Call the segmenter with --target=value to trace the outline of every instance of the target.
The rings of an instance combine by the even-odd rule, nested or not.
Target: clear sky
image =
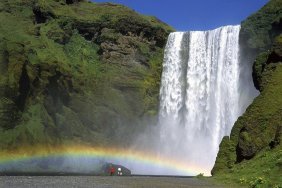
[[[221,26],[228,25],[233,25],[238,24],[247,17],[258,10],[269,1],[267,0],[91,0],[94,2],[110,2],[122,4],[127,6],[142,14],[155,16],[166,23],[174,27],[177,31],[200,30],[204,30],[213,29]]]

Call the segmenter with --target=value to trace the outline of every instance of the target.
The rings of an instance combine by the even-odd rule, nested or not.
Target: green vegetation
[[[225,137],[222,141],[215,165],[212,172],[216,180],[222,181],[227,184],[232,183],[252,187],[282,187],[282,168],[281,164],[282,156],[281,136],[282,132],[282,65],[282,36],[281,31],[282,17],[281,10],[282,2],[277,0],[271,0],[268,4],[255,14],[242,23],[242,29],[240,34],[241,44],[244,50],[244,56],[252,60],[258,54],[253,66],[253,78],[256,88],[260,90],[260,94],[248,108],[244,114],[238,119],[233,128],[230,137]]]
[[[163,51],[167,36],[174,29],[155,18],[141,15],[124,6],[108,3],[101,4],[84,1],[44,0],[2,0],[0,6],[0,149],[14,149],[21,146],[39,144],[45,145],[76,144],[104,145],[130,142],[135,132],[142,129],[139,119],[146,116],[153,116],[157,110],[158,102],[158,97]]]
[[[282,152],[281,148],[276,148],[272,150],[268,149],[265,149],[251,160],[244,161],[240,163],[235,165],[229,173],[223,172],[219,172],[215,177],[216,180],[228,184],[232,182],[238,185],[249,187],[281,187],[281,170]]]
[[[75,0],[71,1],[57,0],[1,0],[0,5],[0,150],[16,149],[23,146],[44,145],[80,144],[93,145],[125,145],[131,141],[136,133],[144,128],[139,120],[143,118],[149,119],[155,116],[157,112],[163,50],[168,35],[173,29],[156,18],[149,16],[143,16],[124,6],[108,3],[101,4]],[[282,46],[281,23],[282,17],[280,0],[271,0],[265,7],[242,23],[242,29],[240,35],[240,43],[245,56],[251,59],[258,55],[253,68],[253,76],[256,87],[262,92],[244,114],[236,123],[230,136],[223,139],[213,172],[215,179],[227,183],[255,187],[281,187],[281,170],[282,90]]]
[[[201,173],[196,176],[198,178],[203,178],[204,177],[204,173]]]
[[[246,50],[254,50],[258,52],[262,52],[269,49],[274,41],[274,39],[281,31],[282,3],[280,0],[270,0],[263,8],[243,21],[241,25],[242,26],[240,34],[240,39],[248,49]]]

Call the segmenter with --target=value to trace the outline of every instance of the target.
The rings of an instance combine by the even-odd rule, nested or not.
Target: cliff
[[[139,119],[152,117],[157,111],[163,49],[168,35],[173,29],[154,17],[141,15],[123,6],[109,3],[101,4],[75,0],[35,0],[31,1],[15,0],[1,0],[0,5],[0,142],[0,150],[13,149],[24,146],[37,145],[84,144],[92,145],[125,144],[130,141],[136,131],[142,129]]]
[[[240,34],[240,42],[242,54],[248,61],[253,62],[253,78],[256,88],[260,91],[260,95],[256,98],[243,115],[238,119],[233,128],[230,137],[225,137],[221,143],[220,148],[212,174],[219,179],[226,181],[228,179],[238,183],[248,184],[252,187],[265,186],[276,186],[281,185],[282,158],[281,145],[282,123],[282,51],[282,2],[278,0],[272,0],[256,13],[252,15],[243,22]]]
[[[0,5],[0,151],[15,149],[25,146],[42,145],[46,146],[70,144],[96,145],[125,145],[130,142],[138,131],[143,130],[141,119],[151,119],[156,115],[164,46],[168,35],[173,29],[156,18],[141,15],[123,6],[109,3],[101,4],[77,0],[1,0]],[[255,86],[261,93],[235,124],[230,137],[225,137],[220,146],[220,150],[212,173],[220,180],[237,182],[254,187],[258,185],[275,186],[281,183],[282,159],[281,145],[282,119],[282,37],[281,33],[282,23],[282,8],[281,0],[271,0],[266,6],[243,22],[240,34],[240,42],[242,55],[249,63],[253,63],[253,77]]]

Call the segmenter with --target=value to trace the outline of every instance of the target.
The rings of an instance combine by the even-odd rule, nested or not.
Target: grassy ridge
[[[172,28],[153,17],[140,15],[127,7],[110,3],[102,4],[86,2],[79,2],[68,4],[62,0],[35,0],[31,1],[13,0],[2,0],[0,4],[0,119],[0,149],[16,148],[22,145],[31,145],[35,144],[52,145],[74,143],[96,145],[118,144],[130,142],[134,132],[142,128],[141,123],[136,119],[156,114],[158,103],[158,95],[163,49],[168,35]]]
[[[281,147],[282,107],[282,50],[281,31],[282,17],[282,2],[277,0],[271,0],[269,3],[242,23],[242,28],[240,34],[240,41],[244,56],[249,60],[254,62],[253,71],[253,77],[256,88],[260,90],[260,94],[248,108],[241,118],[238,119],[233,128],[230,137],[225,137],[222,141],[215,165],[212,171],[216,179],[221,181],[230,182],[251,187],[282,187]]]

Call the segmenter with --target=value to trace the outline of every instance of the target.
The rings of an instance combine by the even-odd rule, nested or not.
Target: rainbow
[[[59,147],[52,147],[48,148],[44,147],[36,147],[28,148],[12,151],[0,152],[0,164],[8,164],[18,162],[23,162],[28,160],[44,158],[61,157],[83,158],[100,159],[106,159],[110,161],[127,161],[138,164],[154,168],[162,168],[171,169],[178,172],[178,175],[196,175],[202,173],[209,174],[209,172],[204,171],[204,168],[175,159],[168,158],[148,152],[131,150],[132,149],[118,148],[106,148],[102,147],[80,146],[61,146]]]

